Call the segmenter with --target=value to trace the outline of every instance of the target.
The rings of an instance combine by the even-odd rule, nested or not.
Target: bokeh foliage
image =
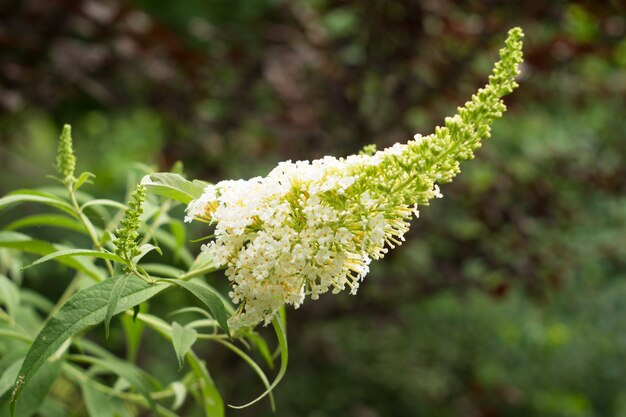
[[[370,142],[381,148],[419,132],[428,133],[481,85],[507,29],[518,24],[526,31],[525,66],[518,91],[506,100],[509,110],[473,163],[465,164],[458,181],[441,189],[446,197],[423,210],[405,247],[374,267],[357,297],[326,298],[289,313],[292,360],[286,379],[276,392],[280,416],[618,416],[626,414],[623,305],[626,250],[626,124],[622,116],[626,101],[626,20],[618,2],[560,2],[347,0],[161,1],[109,2],[28,0],[0,5],[0,104],[5,111],[0,120],[0,192],[37,183],[52,167],[59,125],[72,122],[80,167],[97,173],[102,193],[122,195],[129,170],[138,162],[164,170],[180,159],[190,177],[214,180],[263,174],[279,160],[351,154]],[[230,399],[248,398],[258,390],[251,374],[223,351],[206,352],[217,380]],[[143,360],[155,367],[165,356],[147,351]],[[268,410],[264,404],[231,415],[258,415]]]

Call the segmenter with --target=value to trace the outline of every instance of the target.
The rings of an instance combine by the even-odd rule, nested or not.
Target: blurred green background
[[[263,175],[279,161],[348,155],[373,142],[381,148],[431,130],[483,85],[509,28],[520,25],[525,30],[525,61],[518,91],[506,99],[509,110],[474,161],[464,163],[459,179],[441,189],[446,197],[423,209],[404,246],[373,266],[358,295],[327,296],[288,313],[292,357],[287,375],[276,391],[279,417],[626,416],[626,11],[618,1],[588,1],[306,0],[4,0],[0,6],[0,193],[41,183],[51,171],[61,124],[72,123],[80,168],[97,174],[93,195],[123,197],[129,172],[140,162],[166,171],[179,159],[189,177],[214,181]],[[242,362],[213,346],[203,353],[228,403],[242,403],[261,391],[261,386]],[[241,411],[229,410],[232,416],[271,415],[267,402]],[[142,360],[148,370],[161,366],[163,358],[146,352]],[[62,292],[61,281],[49,296]]]

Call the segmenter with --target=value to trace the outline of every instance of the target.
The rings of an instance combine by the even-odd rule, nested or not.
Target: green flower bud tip
[[[375,154],[377,150],[377,148],[375,144],[371,144],[364,146],[364,147],[359,153],[359,155],[362,155],[371,156]]]
[[[71,133],[71,127],[69,124],[65,124],[59,139],[56,168],[64,183],[68,183],[74,180],[74,173],[76,164],[76,160],[73,149]]]
[[[139,254],[139,250],[137,246],[137,240],[139,236],[138,232],[141,222],[140,218],[143,213],[143,204],[146,194],[146,188],[140,184],[130,197],[127,209],[124,216],[120,222],[120,226],[115,231],[116,238],[113,242],[116,247],[115,253],[125,259],[129,261],[134,257]]]

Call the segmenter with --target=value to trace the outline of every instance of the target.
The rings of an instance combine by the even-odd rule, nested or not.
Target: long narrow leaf
[[[227,341],[217,340],[217,342],[225,346],[245,361],[254,371],[258,375],[267,390],[260,396],[249,404],[250,405],[258,401],[267,395],[269,395],[269,398],[272,410],[275,410],[275,403],[272,391],[274,385],[270,385],[268,378],[260,367],[249,355],[239,348],[233,344]],[[248,405],[241,406],[235,406],[229,405],[229,407],[234,408],[244,408]]]
[[[67,202],[55,196],[46,194],[32,190],[21,190],[23,191],[11,193],[0,199],[0,210],[11,205],[23,203],[38,203],[50,206],[63,211],[74,217],[76,216],[74,208]]]
[[[109,328],[110,322],[118,305],[121,294],[127,283],[130,274],[124,274],[118,277],[110,278],[115,280],[113,287],[110,293],[104,322],[105,328],[105,333],[107,340],[109,335]]]
[[[43,214],[41,215],[34,215],[21,218],[11,223],[4,228],[6,230],[14,230],[26,227],[41,226],[46,226],[62,228],[84,233],[84,226],[74,219],[64,215],[50,214]]]
[[[193,351],[189,351],[186,357],[200,386],[200,390],[202,397],[201,405],[204,409],[205,417],[224,417],[224,406],[223,401],[219,392],[216,388],[214,383],[204,363],[197,357]]]
[[[47,255],[22,268],[23,269],[27,269],[29,268],[50,260],[62,257],[68,257],[85,256],[111,260],[121,263],[125,263],[123,259],[117,255],[113,253],[94,250],[82,249],[67,249],[65,250],[61,250]]]
[[[46,255],[63,249],[56,245],[43,241],[32,238],[24,234],[16,232],[0,232],[0,247],[12,248],[26,252],[41,255]],[[58,262],[71,267],[88,275],[97,281],[104,279],[104,276],[100,269],[88,261],[79,258],[67,257],[60,257]]]
[[[29,336],[25,334],[12,329],[0,328],[0,336],[13,339],[22,341],[29,344],[32,342],[32,338]]]
[[[155,173],[146,176],[142,179],[142,183],[150,193],[159,195],[187,204],[192,200],[201,196],[204,189],[208,184],[198,180],[191,181],[187,180],[178,174],[172,173]]]
[[[179,409],[184,403],[186,399],[187,395],[187,389],[186,385],[182,382],[178,381],[175,381],[170,384],[170,386],[174,394],[174,401],[171,407],[174,411],[175,410]]]
[[[90,417],[117,417],[121,415],[122,406],[120,408],[120,401],[96,389],[93,383],[88,379],[87,379],[81,383],[82,392],[85,405]]]
[[[82,330],[100,323],[105,320],[107,307],[114,284],[114,280],[105,280],[76,293],[43,328],[36,338],[27,354],[17,379],[12,402],[12,410],[22,390],[42,365],[66,340]],[[156,284],[152,285],[135,276],[130,276],[126,285],[122,291],[118,304],[115,310],[115,314],[125,311],[153,297],[170,286],[168,285]]]
[[[130,363],[116,358],[109,358],[105,360],[85,355],[71,355],[69,359],[76,362],[90,364],[106,371],[114,374],[122,378],[146,398],[151,407],[154,408],[156,404],[149,394],[153,391],[160,389],[161,385],[156,379],[141,369]]]
[[[78,190],[84,183],[91,183],[90,178],[96,177],[94,176],[96,175],[90,172],[84,172],[79,175],[79,176],[74,185],[74,190]]]
[[[219,324],[226,334],[230,336],[230,332],[227,321],[228,317],[225,306],[221,299],[212,288],[194,282],[190,282],[176,279],[168,280],[187,290],[202,302],[209,310],[211,314]]]
[[[106,199],[95,199],[86,202],[81,206],[81,210],[84,210],[86,208],[96,206],[107,206],[115,208],[119,210],[125,210],[129,208],[121,203],[114,200]]]
[[[186,354],[186,359],[190,365],[200,388],[202,399],[200,403],[204,410],[206,417],[224,417],[224,404],[220,394],[215,385],[205,365],[191,349]],[[170,325],[158,317],[143,313],[139,313],[140,320],[168,340],[172,341],[172,329]]]
[[[154,238],[159,242],[159,245],[169,249],[173,252],[176,260],[180,259],[186,266],[191,266],[194,260],[194,259],[187,247],[183,245],[179,245],[176,240],[176,237],[171,234],[167,231],[160,228],[153,231]]]
[[[143,321],[134,319],[130,316],[125,314],[121,316],[121,320],[124,330],[126,349],[126,357],[129,362],[136,362],[137,356],[142,339],[145,327],[145,323]],[[143,304],[140,310],[146,310],[147,304]]]
[[[41,406],[52,384],[58,376],[61,370],[62,360],[51,362],[46,362],[32,380],[28,387],[23,391],[24,401],[21,401],[14,411],[16,417],[30,417],[34,415]]]
[[[265,339],[258,334],[253,333],[245,337],[252,342],[256,346],[259,351],[261,355],[266,361],[269,368],[273,370],[274,368],[274,361],[272,357],[272,353],[270,352],[269,348]]]
[[[12,388],[14,382],[18,375],[21,366],[23,362],[23,357],[14,362],[5,370],[0,378],[0,397],[1,397]]]
[[[238,409],[245,408],[257,402],[271,393],[284,376],[288,365],[288,348],[285,324],[282,318],[277,313],[272,322],[277,338],[279,345],[281,357],[281,365],[275,379],[265,392],[249,403],[239,406],[235,406],[229,405],[230,407]]]
[[[15,283],[5,276],[0,273],[0,302],[4,303],[7,308],[10,317],[15,321],[17,309],[20,303],[20,292]]]

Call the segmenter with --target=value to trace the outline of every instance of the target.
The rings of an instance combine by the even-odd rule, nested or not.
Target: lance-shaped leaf
[[[6,276],[0,274],[0,303],[4,303],[7,308],[9,315],[12,319],[15,319],[17,310],[20,303],[20,292],[18,288],[13,281],[9,280]]]
[[[23,217],[20,218],[11,223],[3,228],[6,230],[15,230],[27,227],[32,227],[47,226],[67,229],[79,232],[84,232],[84,226],[74,219],[64,215],[50,214],[44,214],[40,215],[35,215]]]
[[[82,394],[85,405],[90,417],[128,417],[129,415],[119,400],[98,390],[90,380],[86,380],[81,383]]]
[[[46,406],[43,403],[51,386],[58,376],[62,368],[62,361],[56,361],[52,362],[46,362],[32,380],[28,387],[23,391],[23,399],[18,406],[15,412],[15,417],[31,417],[36,414],[39,409]]]
[[[272,393],[273,389],[275,388],[285,375],[288,363],[288,347],[286,330],[286,326],[284,321],[280,314],[276,314],[273,319],[272,322],[277,338],[279,344],[281,363],[278,373],[272,383],[265,392],[260,395],[255,399],[248,403],[240,406],[236,406],[230,405],[230,407],[237,409],[245,408],[257,402],[266,396]]]
[[[69,249],[65,250],[61,250],[47,255],[22,268],[22,269],[26,269],[56,258],[65,257],[70,257],[83,256],[94,257],[102,259],[107,259],[115,261],[120,263],[124,263],[123,259],[117,255],[109,252],[105,252],[101,251],[84,249]]]
[[[51,194],[41,192],[33,190],[21,190],[11,193],[4,197],[0,198],[0,209],[1,209],[10,205],[24,203],[39,203],[53,207],[71,215],[71,216],[76,217],[74,209],[69,203]]]
[[[197,339],[197,331],[194,329],[186,326],[184,327],[177,323],[178,322],[173,322],[172,327],[172,341],[179,363],[179,367],[182,368],[184,363],[184,358],[187,353],[191,348]]]
[[[201,405],[204,411],[205,417],[224,417],[224,406],[223,401],[219,392],[216,388],[214,383],[206,367],[205,363],[198,358],[192,350],[190,350],[187,355],[187,359],[190,365],[198,383],[201,396],[201,401],[199,401],[199,405]]]
[[[149,192],[169,198],[180,202],[186,204],[202,195],[204,189],[208,184],[202,181],[196,180],[190,181],[178,174],[172,173],[154,173],[144,177],[141,182]]]
[[[115,280],[105,280],[78,292],[64,304],[58,312],[44,327],[36,338],[27,354],[16,381],[12,402],[13,410],[22,390],[42,365],[66,340],[82,330],[104,321],[112,290],[115,284]],[[170,286],[165,284],[150,284],[132,274],[121,292],[114,314],[125,311],[153,297]]]
[[[154,390],[162,389],[161,383],[149,374],[131,363],[124,361],[114,357],[108,357],[104,359],[83,355],[70,355],[69,359],[75,362],[94,365],[94,371],[103,370],[108,373],[112,373],[120,377],[130,384],[135,390],[145,397],[146,401],[153,410],[156,408],[156,404],[149,394]]]
[[[122,292],[125,287],[128,280],[130,274],[123,274],[122,276],[111,278],[115,280],[109,296],[109,299],[106,311],[105,320],[104,322],[106,338],[108,339],[109,333],[109,328],[110,322],[115,312],[121,296]]]
[[[4,247],[16,249],[26,252],[42,255],[47,255],[51,253],[59,251],[61,248],[48,242],[34,239],[24,234],[16,232],[0,232],[0,247]],[[57,261],[84,273],[98,281],[102,280],[104,277],[100,270],[88,260],[66,256],[59,257]]]
[[[226,334],[230,336],[230,332],[227,321],[228,317],[225,306],[222,300],[215,290],[207,286],[194,282],[192,282],[175,279],[169,280],[169,279],[165,281],[169,281],[187,290],[202,302],[207,307],[212,315]]]

